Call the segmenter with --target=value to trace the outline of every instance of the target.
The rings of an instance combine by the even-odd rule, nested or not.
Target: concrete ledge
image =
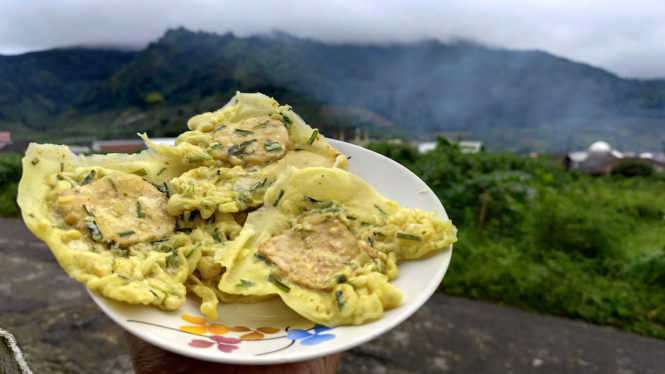
[[[15,338],[11,334],[0,328],[0,373],[7,374],[32,374],[32,372],[24,359],[23,355],[16,342]]]

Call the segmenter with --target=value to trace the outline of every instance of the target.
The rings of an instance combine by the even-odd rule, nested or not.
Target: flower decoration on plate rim
[[[272,351],[254,354],[258,356],[270,354],[285,350],[294,345],[296,341],[305,346],[314,346],[334,339],[336,335],[324,332],[334,329],[317,324],[306,330],[285,328],[286,335],[265,338],[265,334],[275,334],[283,330],[270,327],[259,327],[254,329],[242,326],[230,327],[226,325],[214,323],[209,324],[206,318],[183,315],[180,318],[191,325],[180,326],[179,329],[142,321],[132,320],[126,322],[139,323],[200,336],[210,340],[198,339],[192,339],[187,345],[196,348],[209,348],[216,345],[218,350],[225,353],[230,353],[239,348],[241,343],[258,342],[269,340],[273,340],[286,339],[291,341],[288,345]],[[238,337],[222,336],[230,332],[247,333]]]
[[[313,328],[313,333],[308,332],[307,330],[303,330],[299,329],[288,330],[286,338],[293,340],[300,340],[300,344],[308,346],[317,345],[335,338],[335,334],[321,334],[324,332],[331,330],[332,328],[327,327],[316,324]]]
[[[199,339],[193,339],[188,345],[192,347],[199,348],[208,348],[216,344],[218,349],[219,350],[225,353],[230,353],[234,350],[239,348],[238,345],[241,341],[240,339],[215,335],[211,336],[205,336],[213,342]]]

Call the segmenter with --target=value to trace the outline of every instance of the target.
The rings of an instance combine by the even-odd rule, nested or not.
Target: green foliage
[[[22,171],[21,157],[19,154],[11,153],[0,153],[0,215],[5,217],[18,215],[19,211],[19,207],[16,203],[16,199],[18,190],[18,183],[21,177]]]
[[[417,161],[420,155],[414,148],[408,145],[400,144],[391,144],[380,142],[375,142],[367,145],[367,148],[402,164],[411,164]]]
[[[493,240],[469,230],[461,233],[448,271],[441,287],[442,292],[479,299],[496,301],[530,310],[581,319],[594,323],[612,325],[646,335],[665,339],[665,315],[661,312],[665,303],[665,287],[657,283],[665,280],[662,256],[644,264],[644,269],[628,268],[626,262],[609,263],[610,272],[599,270],[598,260],[583,258],[573,258],[562,251],[546,251],[511,240]],[[644,282],[648,278],[652,283]]]
[[[614,167],[611,172],[612,175],[618,175],[626,177],[631,177],[640,176],[645,177],[653,175],[655,171],[653,167],[645,162],[632,159],[624,160]]]
[[[231,34],[219,35],[178,29],[168,31],[162,38],[136,53],[107,50],[61,49],[0,58],[0,129],[11,130],[17,139],[79,142],[94,138],[116,139],[134,137],[137,132],[148,131],[150,135],[163,136],[172,120],[185,121],[195,114],[218,109],[237,91],[262,92],[292,106],[305,120],[328,136],[343,131],[348,139],[359,126],[373,138],[382,140],[399,137],[407,140],[442,131],[463,131],[466,138],[483,140],[489,149],[522,152],[562,151],[567,148],[585,148],[599,137],[616,141],[615,148],[660,150],[665,134],[665,82],[656,80],[648,81],[622,79],[605,71],[540,52],[522,52],[491,49],[469,43],[444,44],[432,41],[400,45],[332,45],[288,36],[239,38]],[[147,117],[130,125],[121,126],[124,111],[147,112]],[[339,108],[344,115],[333,115],[326,107]]]
[[[14,182],[3,186],[0,189],[0,216],[7,217],[17,216],[20,211],[16,201],[18,190],[18,183]]]
[[[157,92],[150,92],[145,98],[145,103],[149,105],[153,105],[154,106],[162,104],[164,101],[164,97],[163,99],[162,95]]]
[[[184,132],[190,130],[187,126],[187,122],[183,119],[175,119],[170,121],[164,131],[163,136],[168,137],[176,137]]]
[[[462,154],[454,143],[441,138],[436,149],[428,154],[403,157],[412,154],[402,146],[373,144],[372,149],[401,162],[427,182],[440,198],[447,212],[459,230],[459,237],[449,270],[440,288],[443,292],[479,299],[498,301],[526,309],[586,320],[595,323],[612,325],[654,337],[665,338],[665,181],[655,176],[643,178],[592,178],[572,172],[565,173],[560,166],[545,158],[520,157],[505,153]],[[487,197],[486,216],[483,229],[479,231],[479,217],[486,190]]]
[[[424,154],[412,162],[406,162],[402,159],[395,160],[401,162],[424,180],[441,199],[450,217],[459,225],[473,225],[478,222],[484,191],[487,190],[489,201],[487,215],[492,218],[487,224],[497,227],[499,236],[512,236],[521,234],[523,228],[516,224],[521,220],[521,213],[529,206],[538,195],[538,188],[555,183],[560,183],[569,176],[563,172],[562,167],[545,158],[518,157],[509,153],[490,153],[462,154],[455,143],[451,143],[444,138],[440,137],[435,151]],[[391,155],[391,152],[383,151],[383,154]]]
[[[599,204],[596,200],[584,198],[580,196],[573,197],[564,195],[557,195],[553,192],[547,191],[540,201],[530,213],[530,231],[532,235],[533,244],[538,248],[545,250],[558,250],[574,255],[579,255],[589,258],[612,258],[619,254],[620,233],[628,231],[624,228],[630,226],[630,220],[626,217],[617,213],[617,209]]]
[[[10,183],[19,181],[21,177],[22,171],[21,155],[14,153],[0,153],[0,186],[4,186]]]

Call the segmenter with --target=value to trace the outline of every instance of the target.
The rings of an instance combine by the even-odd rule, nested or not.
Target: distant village
[[[602,140],[598,140],[590,145],[588,149],[571,152],[548,154],[552,159],[562,164],[565,170],[574,169],[583,174],[594,176],[609,175],[614,168],[622,162],[631,160],[640,162],[651,166],[655,172],[662,173],[665,169],[665,153],[621,151],[612,148],[610,144]],[[70,145],[70,150],[78,155],[92,152],[116,152],[125,153],[138,151],[147,148],[145,141],[137,139],[125,140],[101,140],[93,141],[90,146]],[[31,141],[12,141],[10,132],[0,132],[0,153],[11,152],[23,154]],[[482,141],[462,140],[457,143],[462,153],[478,153],[486,150]],[[422,154],[432,151],[436,148],[438,142],[410,142],[409,144],[418,150]],[[347,142],[358,145],[364,146],[373,141],[365,131],[363,138],[360,135],[360,131],[356,131],[356,136]],[[152,138],[151,141],[156,144],[175,145],[176,138]],[[402,144],[401,139],[392,139],[387,143]],[[529,157],[538,157],[540,154],[532,153]],[[340,131],[340,140],[345,141],[343,134]]]

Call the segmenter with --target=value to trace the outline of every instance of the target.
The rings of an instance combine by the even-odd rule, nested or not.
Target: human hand
[[[291,374],[335,374],[341,359],[341,353],[302,362],[274,365],[239,365],[214,363],[195,359],[175,354],[149,344],[125,331],[125,335],[136,374],[151,374],[155,373],[172,374],[180,373],[203,374]]]

